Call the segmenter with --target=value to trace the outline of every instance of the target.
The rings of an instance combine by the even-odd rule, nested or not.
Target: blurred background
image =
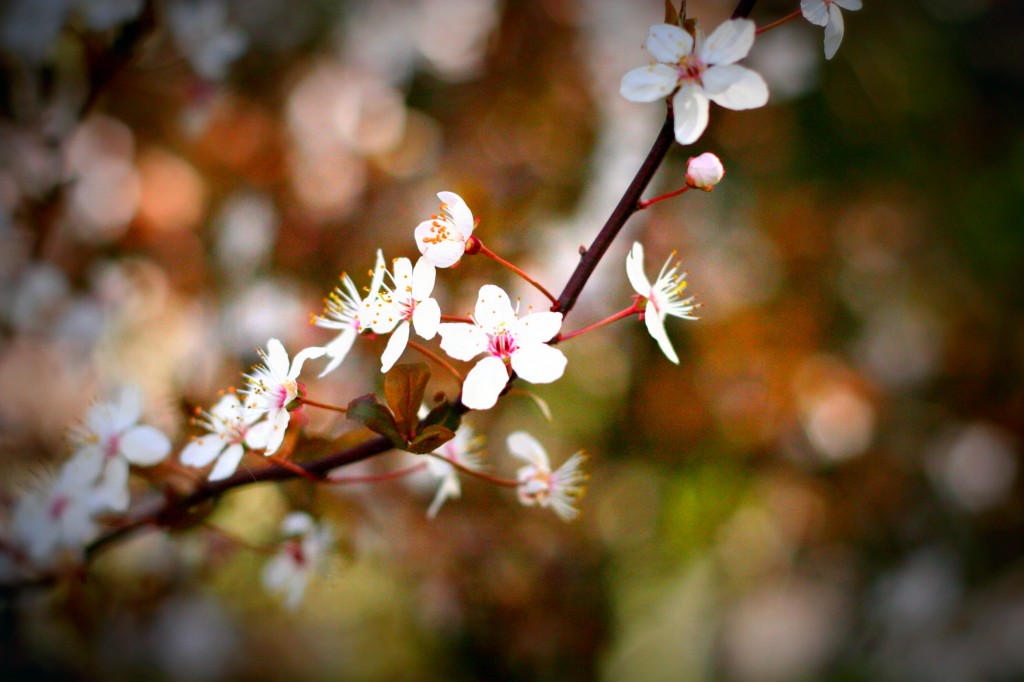
[[[101,555],[81,580],[16,595],[0,604],[0,665],[5,679],[700,680],[1007,680],[1024,678],[1024,498],[1022,494],[1024,198],[1024,6],[1010,0],[866,0],[863,11],[845,13],[847,36],[833,61],[823,59],[822,30],[800,19],[760,37],[747,62],[770,82],[771,103],[753,112],[712,109],[710,129],[693,148],[674,147],[648,194],[682,187],[687,157],[713,150],[728,170],[717,190],[664,202],[630,221],[564,327],[583,327],[629,304],[623,257],[634,239],[644,241],[650,272],[676,249],[702,307],[700,322],[668,322],[682,364],[670,365],[640,324],[624,322],[565,343],[569,369],[560,383],[536,388],[554,412],[549,424],[530,401],[514,395],[469,422],[486,437],[493,471],[513,475],[504,437],[522,428],[539,437],[556,464],[583,447],[591,476],[580,519],[570,525],[478,480],[463,480],[464,495],[428,522],[429,480],[325,490],[304,482],[246,487],[221,499],[210,519],[251,542],[269,542],[289,508],[331,521],[339,550],[293,614],[260,588],[262,556],[200,530],[142,533]],[[137,381],[147,393],[147,420],[186,443],[191,409],[209,405],[256,360],[255,348],[278,336],[292,352],[332,337],[307,323],[343,271],[362,281],[378,246],[390,257],[417,255],[411,230],[437,207],[436,191],[457,191],[481,219],[480,238],[557,292],[620,196],[658,132],[664,108],[627,102],[617,94],[621,74],[647,60],[642,41],[664,14],[661,0],[164,0],[0,0],[0,467],[5,507],[38,469],[67,459],[66,431],[111,385]],[[545,300],[489,262],[471,259],[438,277],[444,310],[469,313],[482,282],[497,282],[538,308]],[[343,403],[378,386],[381,341],[361,342],[339,371],[308,384],[311,397]],[[733,11],[725,0],[689,0],[689,13],[710,30]],[[752,17],[761,25],[793,11],[797,0],[760,0]],[[344,421],[313,414],[309,431],[336,436],[350,428]],[[392,453],[352,470],[362,474],[401,465]]]

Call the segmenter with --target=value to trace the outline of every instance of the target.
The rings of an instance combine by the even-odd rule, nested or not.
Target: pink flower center
[[[70,504],[70,500],[65,494],[56,498],[51,505],[49,511],[51,519],[55,521],[61,518],[63,514],[67,509]]]
[[[103,450],[104,454],[107,459],[112,459],[116,457],[120,449],[120,444],[121,434],[112,434],[107,440]]]
[[[503,330],[489,337],[488,351],[491,355],[505,359],[509,358],[517,349],[517,345],[516,340],[510,332]]]
[[[692,83],[696,83],[700,84],[702,75],[707,67],[695,54],[682,59],[677,66],[678,79],[681,84]]]
[[[302,543],[300,539],[292,539],[285,542],[284,549],[285,553],[299,566],[304,566],[307,562],[307,558],[303,549]]]

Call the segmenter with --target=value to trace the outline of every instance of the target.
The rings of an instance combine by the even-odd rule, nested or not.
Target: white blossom
[[[467,425],[463,425],[455,432],[455,437],[438,448],[435,453],[470,469],[478,469],[483,465],[480,450],[482,439],[475,436],[473,430]],[[442,505],[449,499],[458,499],[461,495],[461,487],[458,470],[447,461],[433,457],[427,457],[428,472],[440,482],[437,492],[427,512],[428,518],[435,518]]]
[[[266,420],[258,422],[264,413],[252,407],[244,405],[234,393],[228,393],[208,412],[204,411],[196,418],[196,423],[209,432],[190,442],[181,452],[180,459],[183,464],[194,467],[204,467],[217,460],[208,480],[215,481],[229,477],[235,472],[247,448],[251,450],[261,450],[266,448],[273,431],[273,423]]]
[[[475,227],[474,217],[464,200],[453,192],[443,191],[436,194],[441,202],[439,213],[430,219],[419,224],[415,229],[415,239],[420,253],[436,267],[445,268],[457,264],[465,252]]]
[[[581,467],[586,458],[582,452],[575,453],[556,471],[552,472],[549,457],[539,442],[528,433],[520,431],[509,435],[507,441],[508,448],[512,455],[526,462],[526,466],[520,468],[517,473],[518,486],[517,491],[520,502],[527,506],[550,507],[558,516],[567,521],[573,520],[579,513],[574,504],[583,493],[586,476],[582,471]]]
[[[25,492],[18,500],[13,510],[10,529],[13,559],[27,562],[29,568],[41,570],[52,569],[63,556],[79,559],[86,544],[97,535],[97,527],[94,519],[97,514],[110,509],[107,495],[94,484],[100,475],[103,462],[87,452],[79,451],[68,460],[54,478],[41,481],[38,486]]]
[[[707,152],[695,157],[689,158],[687,166],[686,182],[689,186],[706,191],[711,191],[724,177],[725,171],[720,159],[713,153]]]
[[[708,124],[709,100],[729,109],[740,110],[762,107],[768,100],[768,88],[760,74],[734,63],[747,56],[754,42],[755,24],[751,20],[735,19],[724,22],[705,40],[698,30],[696,39],[677,25],[658,24],[651,27],[645,46],[656,63],[632,70],[622,77],[620,92],[626,99],[637,102],[649,102],[672,96],[675,137],[680,144],[691,144],[699,138]]]
[[[284,519],[281,525],[281,532],[287,537],[281,544],[278,552],[264,567],[262,574],[263,585],[268,591],[281,594],[287,607],[293,610],[299,606],[310,578],[314,571],[323,569],[334,541],[333,531],[328,523],[317,523],[305,512],[293,512]]]
[[[305,360],[322,356],[325,352],[324,348],[317,347],[307,348],[299,352],[290,363],[287,352],[278,339],[269,339],[266,352],[259,350],[264,363],[253,368],[252,374],[246,375],[247,387],[243,392],[247,395],[246,405],[259,413],[266,413],[268,422],[272,425],[270,434],[266,444],[265,455],[271,455],[278,450],[283,440],[290,418],[289,406],[298,398],[304,394],[304,386],[297,380]]]
[[[127,508],[129,500],[127,484],[130,464],[147,467],[157,464],[170,453],[171,443],[165,434],[153,426],[138,424],[142,411],[142,396],[138,386],[123,386],[117,401],[98,403],[89,408],[83,424],[72,431],[72,439],[78,444],[78,453],[96,462],[99,493],[105,496],[111,508],[117,511],[122,511]]]
[[[697,306],[693,302],[693,297],[682,298],[682,292],[687,288],[686,273],[678,273],[679,262],[671,266],[675,253],[671,254],[663,266],[655,282],[651,284],[644,271],[644,252],[641,244],[636,241],[627,257],[626,262],[627,276],[635,291],[648,301],[644,310],[644,319],[647,329],[669,360],[678,365],[679,361],[665,329],[664,320],[669,315],[694,321],[699,318],[691,314]]]
[[[844,21],[840,8],[852,11],[860,10],[862,6],[862,0],[801,0],[801,10],[804,17],[813,24],[824,27],[824,50],[826,59],[831,59],[836,53],[842,41],[844,34]]]
[[[359,334],[370,330],[371,312],[370,305],[377,300],[384,278],[386,270],[382,251],[378,249],[367,296],[363,297],[349,275],[345,274],[342,278],[342,286],[334,289],[325,302],[326,308],[324,316],[313,316],[314,324],[322,328],[340,330],[339,334],[324,347],[325,354],[331,359],[319,376],[323,377],[341,364],[352,347],[356,338]]]
[[[469,408],[482,410],[492,408],[509,379],[509,366],[520,378],[532,383],[549,383],[561,378],[567,362],[562,352],[546,343],[559,333],[563,314],[555,312],[541,312],[528,314],[520,319],[505,292],[495,285],[485,285],[480,289],[472,323],[446,323],[440,325],[438,331],[442,338],[441,349],[457,360],[469,361],[482,353],[487,354],[469,372],[463,386],[462,401]]]
[[[436,300],[431,297],[436,277],[435,267],[427,258],[420,258],[414,268],[408,258],[398,258],[393,262],[390,287],[386,282],[375,300],[369,303],[373,332],[381,334],[392,333],[381,360],[382,364],[381,371],[387,373],[403,353],[408,343],[411,328],[424,339],[432,339],[437,333],[441,315],[440,308]]]

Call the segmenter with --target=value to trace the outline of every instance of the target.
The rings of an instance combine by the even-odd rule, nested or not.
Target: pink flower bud
[[[686,180],[688,186],[710,192],[722,179],[725,173],[723,165],[716,155],[709,153],[704,153],[698,156],[690,158],[688,162]]]

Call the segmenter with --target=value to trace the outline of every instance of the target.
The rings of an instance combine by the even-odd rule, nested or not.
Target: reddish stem
[[[401,469],[383,474],[375,475],[350,476],[328,477],[326,483],[340,485],[366,483],[378,483],[392,480],[406,476],[422,470],[428,465],[424,462],[423,462]]]
[[[639,201],[637,205],[638,210],[642,210],[654,204],[680,195],[681,195],[693,188],[688,185],[680,189],[649,199]]]
[[[519,487],[518,481],[510,479],[506,479],[488,474],[468,467],[437,453],[427,453],[431,456],[446,462],[458,470],[462,472],[493,484],[505,487]]]
[[[473,324],[473,319],[469,317],[446,315],[441,314],[441,321],[452,322],[459,322],[464,323]]]
[[[756,29],[755,31],[755,35],[759,35],[765,32],[778,27],[801,16],[802,16],[802,11],[799,8],[790,14]]]
[[[498,256],[484,245],[482,241],[475,237],[479,246],[479,253],[489,257],[518,275],[537,289],[553,303],[553,310],[557,310],[558,301],[549,291],[519,268],[511,263]]]
[[[300,403],[323,409],[334,411],[344,414],[347,413],[347,409],[337,406],[313,400],[305,397],[299,396],[298,399]]]
[[[437,354],[416,342],[409,340],[408,346],[419,352],[446,370],[461,384],[464,380],[463,376],[449,363],[443,358]]]
[[[299,476],[316,483],[321,483],[325,480],[321,477],[296,464],[275,455],[268,455],[265,457],[279,467],[286,469]]]
[[[564,341],[594,330],[621,319],[644,311],[637,306],[636,301],[630,307],[614,314],[602,320],[585,327],[566,334],[561,334],[557,336],[553,343]]]

